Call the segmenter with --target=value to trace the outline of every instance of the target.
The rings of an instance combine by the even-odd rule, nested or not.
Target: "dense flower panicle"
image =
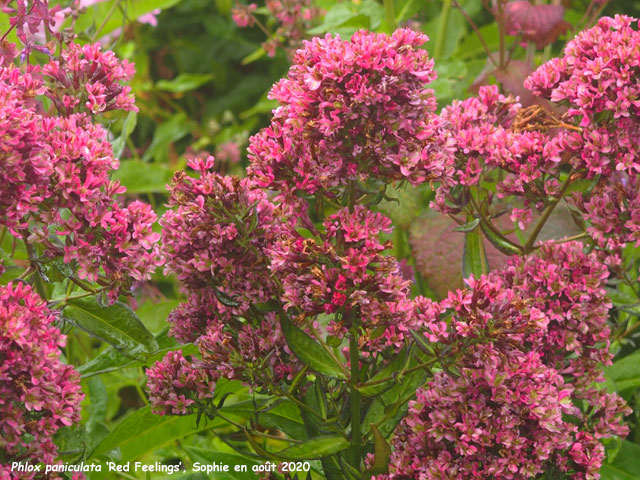
[[[146,371],[147,379],[147,388],[149,392],[149,400],[153,408],[154,413],[158,414],[185,415],[190,413],[189,407],[200,402],[206,402],[214,397],[215,381],[213,370],[201,368],[183,356],[181,351],[172,351]]]
[[[427,41],[427,37],[408,29],[399,29],[390,36],[360,31],[355,33],[350,41],[343,41],[338,36],[306,41],[296,55],[288,76],[273,87],[269,95],[281,104],[274,112],[272,124],[250,139],[249,173],[260,186],[287,192],[311,194],[341,187],[354,180],[364,180],[371,177],[392,180],[407,179],[414,184],[441,177],[449,156],[444,154],[439,143],[441,136],[433,91],[425,86],[435,78],[432,62],[420,46]]]
[[[226,320],[220,317],[211,320],[204,335],[199,338],[197,342],[204,368],[210,369],[215,378],[226,378],[232,380],[240,380],[254,387],[270,387],[292,379],[302,365],[290,351],[281,330],[279,321],[274,312],[269,312],[262,318],[257,326],[235,320]]]
[[[455,173],[444,180],[437,191],[433,207],[444,213],[459,213],[461,206],[468,200],[460,197],[460,186],[477,185],[481,179],[490,178],[490,172],[499,169],[505,172],[504,178],[496,182],[498,197],[511,196],[519,197],[525,208],[512,208],[511,217],[523,230],[532,219],[532,208],[540,211],[545,207],[548,196],[557,194],[559,189],[559,165],[561,160],[558,146],[550,141],[546,134],[536,131],[520,131],[516,126],[521,106],[514,97],[501,95],[495,85],[481,87],[477,96],[461,101],[454,101],[452,105],[443,109],[441,118],[450,138],[455,159]]]
[[[274,246],[271,252],[271,269],[281,280],[283,289],[282,300],[285,304],[285,308],[295,316],[302,318],[319,314],[335,314],[326,326],[330,334],[343,338],[352,326],[357,325],[361,327],[360,339],[363,356],[388,348],[396,350],[402,347],[412,319],[412,305],[408,298],[410,282],[404,279],[397,259],[381,253],[390,246],[379,241],[379,233],[391,231],[391,221],[385,217],[358,205],[351,212],[346,208],[327,218],[323,224],[325,232],[311,238],[304,238],[295,232],[281,238]]]
[[[572,479],[596,480],[604,457],[604,448],[599,439],[613,435],[625,435],[629,430],[620,420],[630,411],[621,398],[595,386],[602,380],[602,366],[610,364],[607,312],[610,306],[603,286],[609,272],[594,254],[585,255],[579,242],[561,244],[545,243],[530,257],[514,257],[505,269],[477,279],[467,278],[467,289],[450,292],[446,299],[438,303],[420,297],[415,300],[415,315],[426,338],[442,352],[442,372],[436,374],[426,387],[419,391],[395,437],[389,475],[380,478],[464,478],[527,479],[553,469],[569,474]]]
[[[593,28],[581,32],[565,46],[563,57],[544,64],[525,81],[525,86],[534,93],[568,108],[566,118],[580,128],[562,129],[554,139],[561,149],[574,154],[574,164],[586,168],[590,176],[609,175],[614,171],[625,171],[631,174],[640,174],[640,164],[637,159],[640,140],[640,124],[638,118],[640,111],[640,79],[636,73],[640,63],[640,34],[637,30],[637,19],[617,14],[614,18],[602,17]]]
[[[122,84],[131,80],[135,72],[134,65],[126,60],[120,61],[111,50],[103,52],[99,43],[81,46],[73,43],[62,51],[60,61],[53,60],[43,67],[43,74],[50,81],[49,89],[47,95],[54,103],[60,113],[68,115],[75,112],[86,111],[96,114],[111,110],[120,109],[127,111],[137,111],[131,91],[131,87]]]
[[[192,293],[187,300],[183,302],[168,315],[167,321],[171,326],[170,335],[183,343],[188,343],[193,342],[205,334],[208,325],[215,317],[222,317],[222,320],[215,320],[224,322],[224,319],[230,319],[230,315],[227,308],[218,301],[213,292],[203,292]]]
[[[0,456],[4,459],[0,468],[0,476],[9,475],[11,461],[36,460],[45,464],[55,463],[57,448],[53,441],[53,436],[61,427],[68,426],[80,420],[80,403],[83,397],[79,383],[79,374],[70,366],[60,362],[60,347],[64,346],[65,338],[53,324],[56,319],[54,315],[28,285],[18,283],[0,287],[0,389]],[[33,473],[17,474],[13,472],[11,478],[33,478]]]
[[[87,114],[75,114],[65,117],[50,117],[42,114],[34,97],[47,93],[37,68],[29,68],[25,72],[13,67],[0,69],[0,96],[4,101],[0,107],[0,113],[4,119],[0,129],[4,134],[0,140],[0,176],[3,186],[0,196],[0,223],[8,227],[13,235],[44,245],[46,257],[64,256],[66,262],[77,262],[80,277],[94,281],[103,273],[114,288],[111,293],[115,299],[120,287],[127,286],[131,280],[146,280],[160,261],[156,243],[160,236],[151,229],[157,218],[149,206],[136,201],[125,207],[119,206],[115,197],[126,190],[108,177],[118,166],[104,128],[92,123]]]
[[[224,296],[229,297],[229,306],[237,313],[245,312],[252,304],[267,301],[272,295],[274,284],[270,279],[269,260],[266,251],[283,229],[283,220],[278,209],[256,185],[252,180],[220,175],[212,170],[214,159],[210,158],[191,161],[190,166],[199,172],[199,178],[188,177],[185,172],[179,172],[174,176],[169,204],[172,209],[167,212],[161,221],[163,227],[163,247],[166,258],[166,272],[175,272],[188,292],[217,289]]]
[[[583,254],[583,245],[578,242],[569,242],[559,245],[545,243],[533,255],[526,257],[514,257],[504,270],[495,274],[508,286],[533,303],[549,320],[546,330],[528,336],[528,340],[541,354],[546,363],[564,374],[572,375],[579,394],[591,390],[590,384],[603,381],[601,366],[610,364],[608,315],[611,304],[604,287],[609,272],[594,253],[587,255]]]
[[[530,479],[548,471],[556,462],[567,463],[563,458],[573,445],[572,434],[577,428],[563,421],[562,413],[572,413],[575,409],[567,399],[570,393],[558,372],[544,365],[535,352],[507,358],[487,346],[478,345],[468,352],[455,377],[441,371],[423,388],[418,389],[416,399],[410,402],[408,415],[401,424],[394,440],[395,451],[391,455],[389,475],[381,478],[398,479],[421,478],[485,478],[519,480]],[[602,454],[603,446],[596,442],[590,449]]]
[[[597,245],[611,252],[627,243],[634,242],[636,246],[640,244],[640,180],[637,175],[629,175],[623,172],[616,172],[609,177],[600,180],[592,191],[584,195],[577,192],[571,199],[572,204],[578,208],[589,223],[587,231]]]

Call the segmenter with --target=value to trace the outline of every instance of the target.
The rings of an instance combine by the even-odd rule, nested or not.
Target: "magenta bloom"
[[[546,243],[529,258],[514,257],[505,270],[477,279],[472,277],[467,280],[468,289],[452,292],[439,304],[420,298],[415,300],[417,319],[425,336],[441,354],[441,371],[423,388],[419,390],[394,438],[389,474],[379,479],[454,478],[458,479],[485,478],[523,480],[554,471],[565,473],[575,480],[596,480],[604,458],[604,448],[599,439],[615,435],[625,435],[628,431],[621,418],[631,412],[619,396],[607,393],[596,384],[603,381],[601,367],[610,363],[607,315],[610,306],[603,287],[608,272],[594,254],[585,255],[579,242],[560,244]]]
[[[199,401],[205,401],[213,397],[215,385],[212,374],[213,370],[198,368],[185,358],[179,350],[168,353],[161,361],[157,362],[146,371],[147,379],[147,388],[149,392],[149,400],[153,407],[154,413],[160,414],[185,415],[191,412],[187,408]]]
[[[524,208],[511,208],[511,218],[523,230],[531,220],[533,209],[540,211],[546,207],[550,196],[558,193],[561,156],[558,145],[549,141],[548,135],[539,131],[522,131],[516,128],[521,106],[515,97],[500,95],[497,86],[482,86],[477,97],[455,102],[442,110],[441,116],[455,158],[453,174],[444,178],[437,190],[433,208],[445,213],[458,213],[467,200],[460,192],[460,186],[477,186],[482,180],[496,182],[497,197],[517,197]]]
[[[46,304],[26,285],[18,283],[0,287],[0,387],[0,454],[3,460],[0,466],[0,478],[33,478],[33,473],[18,474],[9,472],[11,461],[36,460],[43,463],[54,463],[58,451],[52,437],[61,427],[68,426],[80,420],[80,403],[83,397],[79,383],[79,374],[70,366],[60,362],[60,347],[64,346],[65,338],[53,324],[56,319],[55,314],[47,309]]]
[[[565,48],[563,57],[552,60],[538,68],[525,82],[525,86],[534,93],[567,108],[567,118],[583,130],[562,130],[555,141],[575,157],[575,161],[588,170],[590,176],[609,175],[615,170],[636,174],[640,172],[640,164],[638,160],[638,146],[640,142],[640,87],[637,76],[640,58],[637,53],[640,43],[640,34],[637,30],[637,19],[617,14],[614,18],[604,17],[591,29],[580,32]]]
[[[0,224],[7,226],[13,235],[44,245],[46,258],[61,257],[78,269],[78,276],[95,282],[100,275],[113,286],[111,297],[116,298],[120,288],[130,285],[131,281],[148,279],[160,260],[156,244],[160,236],[151,229],[157,218],[148,205],[136,201],[123,208],[115,199],[125,189],[108,177],[118,166],[104,128],[93,123],[88,115],[82,113],[61,117],[43,115],[34,97],[48,93],[38,69],[29,67],[25,73],[14,67],[0,68],[0,114],[4,119],[0,128],[1,136],[0,181],[3,186],[0,196]],[[52,241],[57,236],[63,241]]]
[[[288,193],[310,194],[338,189],[352,181],[379,178],[387,181],[407,179],[413,183],[420,183],[440,176],[447,158],[439,149],[440,132],[433,92],[425,86],[435,78],[432,62],[420,46],[427,41],[427,37],[408,29],[400,29],[390,36],[359,31],[348,41],[328,35],[324,38],[305,42],[294,58],[289,74],[272,88],[269,96],[280,102],[270,126],[250,139],[250,174],[260,186]]]
[[[82,46],[72,43],[61,54],[61,61],[53,60],[43,67],[43,74],[50,82],[50,87],[47,95],[54,103],[60,113],[68,115],[75,112],[89,112],[96,114],[110,110],[121,109],[127,111],[137,111],[130,86],[122,85],[132,79],[135,72],[134,65],[126,60],[120,61],[112,51],[102,51],[100,44],[89,44]]]
[[[404,279],[396,258],[382,254],[389,246],[379,240],[380,233],[392,231],[390,219],[357,205],[351,213],[345,208],[324,220],[325,233],[306,239],[294,232],[281,238],[273,247],[271,269],[281,280],[283,291],[281,299],[287,311],[294,314],[300,311],[300,318],[322,314],[332,314],[326,330],[331,334],[342,339],[353,325],[360,325],[361,352],[364,356],[389,348],[396,351],[403,346],[413,317],[411,303],[408,298],[410,282]]]
[[[220,175],[212,170],[214,160],[211,156],[205,160],[194,160],[189,165],[200,173],[200,177],[194,179],[181,172],[176,174],[171,188],[170,209],[163,217],[163,246],[166,257],[166,273],[175,272],[187,291],[194,292],[218,290],[220,298],[228,296],[227,306],[237,313],[245,312],[252,303],[268,301],[275,287],[270,279],[269,262],[266,251],[282,230],[281,213],[252,180]]]

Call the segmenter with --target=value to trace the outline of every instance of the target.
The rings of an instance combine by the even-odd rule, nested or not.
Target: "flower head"
[[[53,441],[54,435],[60,428],[71,425],[80,420],[80,403],[83,397],[79,383],[79,375],[72,367],[61,362],[59,349],[64,346],[65,338],[53,324],[56,320],[55,314],[47,309],[46,305],[27,285],[16,283],[0,287],[0,392],[0,455],[3,459],[3,464],[0,468],[0,477],[10,472],[9,467],[12,459],[34,458],[43,463],[53,463],[56,457],[57,448]],[[32,478],[33,474],[26,473],[16,478]]]
[[[251,138],[249,173],[260,186],[282,191],[312,194],[342,187],[352,181],[379,178],[388,180],[407,179],[415,184],[440,176],[447,158],[439,148],[440,133],[433,91],[425,86],[435,78],[432,62],[420,46],[427,41],[427,37],[408,29],[399,29],[390,36],[359,31],[348,42],[329,35],[306,42],[296,55],[288,76],[273,87],[269,95],[281,104],[275,111],[271,125]]]

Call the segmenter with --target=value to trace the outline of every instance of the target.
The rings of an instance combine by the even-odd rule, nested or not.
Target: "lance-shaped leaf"
[[[472,274],[476,277],[489,272],[488,262],[481,232],[476,230],[465,233],[462,268],[464,278],[468,277]]]
[[[283,314],[281,317],[281,328],[290,349],[299,359],[313,370],[321,374],[340,379],[346,379],[344,367],[326,350],[322,346],[303,331],[297,327]]]
[[[143,359],[158,349],[158,344],[152,333],[148,330],[132,310],[124,303],[116,302],[112,305],[106,306],[100,305],[93,297],[69,301],[63,312],[65,318],[82,330],[110,344],[121,353],[129,358]]]

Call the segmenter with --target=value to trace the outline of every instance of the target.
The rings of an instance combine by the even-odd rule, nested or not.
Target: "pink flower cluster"
[[[0,224],[9,227],[12,234],[32,243],[41,243],[45,249],[45,260],[63,255],[66,263],[77,264],[78,276],[95,282],[100,275],[115,288],[110,294],[115,298],[119,287],[128,285],[132,280],[146,280],[159,262],[159,254],[155,245],[160,236],[151,229],[157,218],[148,205],[136,201],[124,208],[116,202],[116,196],[125,191],[123,187],[109,179],[109,175],[118,165],[118,160],[114,158],[106,131],[100,126],[92,123],[90,117],[82,113],[63,117],[43,115],[37,97],[48,93],[37,68],[29,66],[25,72],[13,67],[0,68],[0,114],[4,120],[0,128],[1,136],[0,181],[3,186],[0,196]]]
[[[595,241],[597,245],[611,252],[630,242],[635,242],[636,246],[640,243],[640,178],[636,175],[629,175],[623,172],[616,172],[609,177],[600,181],[589,196],[576,195],[571,199],[573,204],[579,208],[585,219],[589,221],[588,233]]]
[[[149,400],[153,408],[154,413],[160,414],[185,415],[189,413],[189,407],[199,402],[205,402],[214,397],[215,381],[213,377],[213,370],[197,368],[178,351],[171,351],[162,360],[146,371],[147,379],[147,388],[149,392]]]
[[[596,26],[580,33],[565,47],[564,56],[545,63],[526,80],[525,86],[537,94],[556,103],[566,110],[565,118],[573,127],[562,129],[551,139],[569,159],[575,170],[582,169],[588,179],[602,176],[597,187],[582,198],[576,196],[573,200],[590,222],[589,233],[600,246],[612,247],[630,241],[639,242],[638,225],[640,213],[635,186],[640,169],[638,160],[640,137],[640,122],[637,117],[640,112],[640,84],[637,73],[640,60],[637,52],[640,47],[640,33],[637,29],[637,20],[626,16],[618,15],[613,18],[605,17],[599,20]]]
[[[275,286],[269,279],[269,263],[265,251],[283,229],[280,211],[256,185],[252,180],[220,175],[212,170],[214,163],[213,157],[191,160],[189,165],[200,173],[199,179],[190,177],[184,172],[177,172],[170,188],[171,195],[168,206],[172,207],[161,220],[163,228],[163,247],[166,254],[166,273],[175,272],[188,292],[197,292],[217,290],[220,298],[228,298],[227,307],[235,313],[244,314],[252,304],[270,300]]]
[[[18,283],[0,287],[0,398],[0,478],[33,478],[34,473],[21,474],[10,470],[11,462],[37,459],[41,463],[54,463],[58,450],[52,438],[61,427],[68,426],[80,420],[80,403],[83,397],[79,383],[79,375],[72,367],[61,362],[59,348],[64,346],[65,338],[53,324],[57,318],[28,285]]]
[[[579,33],[565,48],[563,57],[555,59],[543,65],[526,80],[525,85],[534,93],[568,108],[566,116],[582,128],[560,131],[556,141],[583,163],[591,175],[609,175],[614,171],[624,171],[634,174],[640,172],[640,164],[637,160],[640,131],[638,116],[640,112],[640,86],[635,72],[640,65],[637,51],[640,46],[640,33],[633,28],[638,21],[626,16],[618,15],[614,18],[606,17],[600,19],[595,27]]]
[[[44,36],[39,34],[45,31],[59,39],[60,35],[55,28],[62,10],[59,4],[49,9],[48,0],[33,0],[29,2],[9,0],[5,0],[0,3],[2,12],[10,17],[9,20],[10,30],[15,29],[16,35],[23,45],[20,57],[21,63],[27,59],[32,50],[36,50],[48,55],[52,54],[50,50],[51,44],[45,45],[38,41]],[[0,66],[7,66],[13,61],[17,53],[17,47],[3,38],[0,42]],[[5,38],[8,32],[2,32]]]
[[[418,393],[394,438],[389,474],[379,478],[485,478],[523,480],[554,471],[561,472],[573,479],[596,480],[604,458],[603,437],[626,434],[627,428],[621,422],[622,416],[630,412],[622,399],[595,386],[594,382],[603,382],[601,366],[609,364],[607,315],[609,306],[603,286],[608,273],[594,254],[584,255],[581,244],[575,242],[561,245],[545,244],[533,256],[513,259],[505,270],[467,281],[468,289],[452,292],[439,304],[425,300],[417,300],[418,314],[425,335],[440,351],[442,370]]]
[[[286,230],[286,218],[282,212],[252,180],[220,175],[213,170],[214,158],[193,158],[188,165],[200,174],[196,179],[183,172],[177,173],[170,188],[169,210],[162,219],[164,252],[166,257],[166,273],[176,273],[189,299],[171,313],[168,320],[172,325],[171,334],[183,342],[194,342],[199,350],[199,358],[191,364],[175,355],[167,357],[148,371],[150,398],[157,411],[167,413],[184,412],[186,408],[202,407],[207,395],[212,395],[213,384],[220,378],[241,380],[255,387],[274,386],[291,377],[300,366],[289,350],[280,329],[279,320],[273,312],[261,313],[257,306],[268,303],[276,294],[277,287],[271,276],[268,252],[278,237]],[[176,371],[188,373],[194,381],[207,381],[197,390],[203,394],[185,401],[188,388],[171,382],[171,374]],[[173,393],[176,386],[182,394]]]
[[[271,252],[271,269],[281,281],[283,290],[281,299],[287,311],[295,317],[302,319],[320,314],[331,314],[331,318],[326,326],[328,332],[342,340],[354,326],[358,331],[363,355],[379,352],[386,348],[397,351],[404,345],[412,316],[412,306],[408,298],[410,281],[404,280],[396,258],[381,253],[391,245],[380,243],[379,234],[391,232],[391,221],[379,213],[374,213],[359,204],[351,213],[346,207],[324,221],[324,233],[312,238],[305,238],[295,233],[281,238],[274,246]]]
[[[313,21],[322,11],[314,5],[312,0],[266,0],[265,5],[270,14],[274,17],[278,24],[277,29],[267,41],[263,42],[262,46],[268,56],[273,57],[277,46],[282,45],[289,51],[293,52],[299,47],[306,32],[312,25]],[[258,8],[254,2],[248,5],[236,4],[232,12],[232,17],[236,24],[241,28],[253,26],[256,21],[253,13]]]
[[[137,111],[131,91],[131,87],[123,84],[131,80],[135,72],[134,66],[126,60],[120,61],[112,51],[102,52],[100,44],[88,44],[83,46],[71,43],[68,48],[62,51],[60,60],[53,60],[43,67],[43,74],[50,84],[46,94],[54,103],[60,114],[69,115],[75,112],[88,111],[95,114],[113,110]]]
[[[541,211],[546,205],[550,196],[558,195],[561,156],[559,147],[548,139],[547,135],[539,131],[521,131],[516,127],[521,106],[514,97],[500,95],[496,85],[481,87],[477,96],[461,101],[455,101],[441,112],[441,118],[448,133],[455,160],[450,176],[444,177],[436,193],[434,208],[445,213],[459,213],[469,199],[461,195],[460,186],[466,187],[480,184],[481,180],[496,182],[496,189],[499,197],[512,196],[519,198],[525,208],[512,208],[511,217],[523,229],[532,219],[532,209]],[[499,169],[504,172],[504,178],[496,181],[494,172]]]
[[[287,78],[280,80],[271,90],[270,97],[279,101],[271,125],[250,139],[249,174],[260,186],[280,191],[284,194],[313,194],[318,192],[331,196],[351,182],[375,177],[386,181],[406,179],[415,184],[439,177],[447,156],[441,152],[439,121],[434,112],[436,104],[432,90],[425,86],[435,78],[432,62],[420,46],[428,40],[426,36],[408,29],[399,29],[390,36],[359,31],[348,41],[328,35],[324,38],[305,41],[295,57]]]

